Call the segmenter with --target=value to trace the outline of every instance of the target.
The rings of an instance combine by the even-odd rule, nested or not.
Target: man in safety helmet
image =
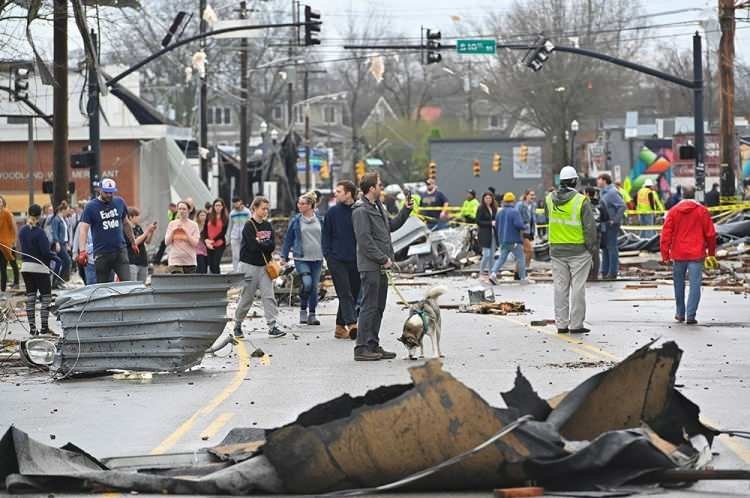
[[[597,249],[597,227],[592,207],[587,197],[576,190],[578,175],[573,166],[565,166],[560,173],[560,188],[548,194],[545,200],[545,214],[548,219],[548,238],[553,271],[555,319],[559,333],[585,333],[590,331],[584,325],[586,308],[585,285],[592,263],[592,256]]]

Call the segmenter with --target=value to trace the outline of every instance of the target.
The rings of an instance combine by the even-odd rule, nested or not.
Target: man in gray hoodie
[[[589,331],[584,325],[586,307],[585,294],[585,285],[592,263],[592,255],[597,250],[597,228],[591,204],[586,197],[575,190],[578,180],[578,176],[573,166],[565,166],[560,172],[560,186],[558,190],[547,195],[545,202],[545,214],[548,219],[548,239],[550,247],[554,285],[555,317],[558,333],[584,333]]]
[[[383,185],[377,172],[371,172],[364,175],[360,183],[361,197],[354,205],[352,213],[352,221],[356,240],[357,266],[360,272],[362,301],[357,327],[357,341],[354,352],[354,361],[373,361],[396,358],[396,354],[384,350],[379,343],[379,331],[387,300],[388,280],[385,272],[393,267],[394,252],[390,234],[402,226],[409,217],[413,204],[410,196],[396,218],[390,219],[380,200]]]

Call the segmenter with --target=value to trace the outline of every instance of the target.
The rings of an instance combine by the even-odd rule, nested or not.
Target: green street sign
[[[492,39],[458,39],[456,45],[457,53],[462,54],[494,55],[496,52],[496,40]]]

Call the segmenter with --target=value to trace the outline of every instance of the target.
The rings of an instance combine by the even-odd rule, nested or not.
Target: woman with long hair
[[[273,283],[266,269],[267,263],[272,259],[275,246],[274,232],[271,223],[267,220],[269,209],[269,199],[259,196],[254,199],[251,205],[251,216],[245,224],[242,232],[242,236],[239,269],[245,275],[243,287],[238,305],[235,314],[234,337],[243,338],[242,323],[253,302],[257,290],[260,289],[261,298],[264,316],[268,326],[268,334],[270,338],[278,338],[287,334],[277,326],[278,309],[274,293]]]
[[[212,204],[205,224],[202,228],[201,237],[207,249],[207,260],[208,268],[212,274],[220,274],[220,263],[226,246],[226,242],[225,238],[228,226],[228,219],[226,207],[222,199],[218,198]]]
[[[203,274],[207,273],[208,263],[207,252],[207,248],[202,237],[201,238],[196,248],[197,268],[197,273]],[[199,210],[196,214],[195,220],[202,234],[203,233],[208,215],[207,210]]]
[[[300,276],[302,285],[300,289],[300,323],[311,325],[321,325],[316,315],[316,308],[318,301],[318,292],[323,258],[322,243],[322,231],[323,221],[315,212],[316,196],[312,193],[308,193],[299,197],[297,204],[299,213],[291,219],[286,234],[281,254],[282,260],[287,261],[291,250],[294,260],[295,270]]]
[[[493,261],[493,257],[496,246],[494,234],[494,228],[495,218],[497,211],[497,203],[494,195],[490,192],[485,192],[482,197],[482,201],[477,210],[476,218],[476,222],[478,226],[478,235],[479,245],[482,250],[482,256],[480,262],[480,278],[483,276],[489,276]]]
[[[165,238],[166,245],[169,249],[168,262],[168,273],[196,273],[197,261],[196,248],[200,240],[200,232],[196,223],[189,218],[190,206],[186,201],[181,201],[177,203],[178,213],[177,219],[171,221],[167,227]]]

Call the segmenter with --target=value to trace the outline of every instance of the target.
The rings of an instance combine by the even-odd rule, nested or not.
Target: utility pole
[[[53,26],[54,30],[53,41],[54,46],[53,53],[53,72],[55,83],[53,91],[53,204],[57,206],[68,197],[68,64],[67,28],[68,18],[67,0],[54,0]]]
[[[207,149],[208,141],[207,114],[207,89],[208,63],[206,63],[205,74],[200,80],[200,95],[199,112],[200,130],[199,147]],[[204,157],[199,153],[201,179],[207,187],[208,181],[209,157]],[[207,23],[203,18],[206,7],[206,0],[199,0],[200,35],[208,31],[208,27]],[[205,52],[206,44],[206,37],[200,39],[200,49]]]
[[[28,139],[27,148],[27,171],[28,177],[27,181],[28,187],[28,205],[31,206],[34,202],[34,182],[33,175],[34,153],[34,133],[33,116],[29,116],[27,120]]]
[[[695,164],[694,176],[695,184],[695,200],[699,202],[703,202],[705,197],[705,146],[703,104],[703,78],[702,55],[702,46],[700,33],[696,32],[693,38],[693,48],[694,112]]]
[[[305,104],[303,109],[304,113],[304,117],[305,163],[305,185],[306,191],[310,191],[312,179],[310,159],[310,128],[309,105],[307,101],[309,98],[309,71],[305,70],[304,73],[304,100]]]
[[[93,200],[95,196],[95,187],[100,179],[101,152],[100,125],[99,83],[98,76],[96,69],[97,65],[97,60],[95,59],[90,61],[88,72],[88,97],[87,112],[89,120],[89,138],[90,160],[89,168],[90,184],[90,196]],[[94,52],[98,58],[98,50],[97,35],[92,29],[90,34],[94,48]]]
[[[735,152],[734,99],[735,94],[734,81],[734,64],[735,54],[734,41],[736,24],[735,17],[735,0],[719,0],[719,18],[721,30],[721,37],[719,49],[719,55],[720,109],[719,115],[720,125],[720,191],[722,197],[735,196],[735,175],[737,159]]]
[[[239,181],[240,185],[239,196],[246,204],[250,201],[250,197],[248,193],[248,160],[247,156],[248,144],[248,70],[247,52],[248,48],[247,37],[241,39],[240,67],[241,75],[241,94],[240,117],[240,162]],[[246,19],[246,11],[247,5],[245,0],[240,2],[240,19]],[[261,166],[261,185],[262,181],[263,168]]]

